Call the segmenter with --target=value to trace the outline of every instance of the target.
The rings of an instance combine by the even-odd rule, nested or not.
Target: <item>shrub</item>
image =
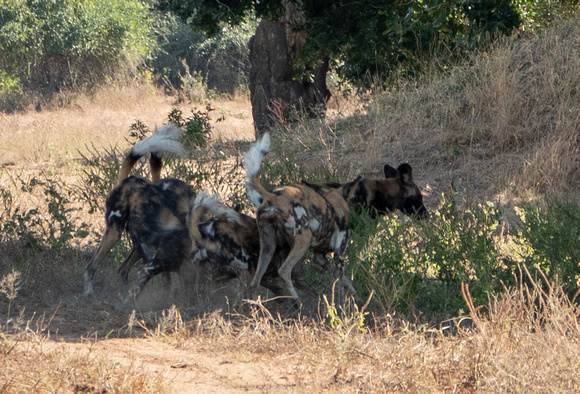
[[[71,206],[70,198],[74,194],[70,188],[56,180],[44,176],[28,180],[18,179],[22,192],[33,196],[41,187],[45,205],[47,206],[29,209],[25,209],[20,206],[9,191],[0,188],[2,201],[5,208],[4,214],[0,216],[1,233],[0,242],[5,243],[17,241],[23,242],[27,247],[34,248],[41,246],[48,246],[53,252],[58,253],[62,248],[69,246],[72,239],[85,238],[88,234],[88,225],[81,220],[76,214],[81,209]]]
[[[381,309],[388,312],[399,311],[412,315],[420,311],[429,315],[445,314],[451,316],[464,306],[459,283],[468,283],[474,298],[480,303],[486,301],[487,295],[503,288],[501,284],[511,277],[511,271],[504,265],[499,253],[496,230],[500,222],[501,211],[491,203],[480,205],[474,209],[459,213],[453,201],[448,201],[432,214],[428,220],[418,221],[401,214],[391,214],[374,221],[365,212],[352,215],[352,243],[349,249],[349,259],[353,277],[363,297],[373,290]]]
[[[522,247],[523,252],[521,258],[530,268],[539,267],[547,276],[549,281],[562,285],[565,291],[572,295],[577,291],[580,279],[580,219],[580,208],[577,204],[566,201],[553,201],[543,210],[540,206],[528,204],[517,210],[522,220],[517,240]]]
[[[128,0],[96,0],[87,2],[68,0],[37,0],[24,2],[11,0],[0,3],[0,69],[4,70],[0,78],[3,89],[32,91],[49,96],[56,92],[94,86],[136,74],[137,68],[153,48],[154,42],[150,33],[151,19],[146,7],[142,3]]]
[[[224,26],[217,35],[210,37],[203,33],[194,32],[191,27],[186,25],[172,17],[162,17],[163,29],[168,32],[161,37],[161,49],[151,63],[156,73],[162,76],[163,81],[170,90],[185,90],[194,87],[198,90],[194,95],[186,94],[187,98],[195,100],[201,96],[198,88],[203,87],[207,92],[214,91],[218,94],[232,95],[238,91],[246,91],[248,83],[250,65],[248,57],[248,42],[255,30],[257,22],[251,18],[237,27]]]

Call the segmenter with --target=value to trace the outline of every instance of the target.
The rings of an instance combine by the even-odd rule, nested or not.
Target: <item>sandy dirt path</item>
[[[188,393],[243,392],[247,393],[270,392],[308,392],[312,393],[334,391],[329,388],[330,380],[323,382],[317,382],[304,375],[304,371],[300,371],[300,360],[287,353],[280,356],[269,354],[253,354],[238,351],[230,352],[217,351],[206,345],[199,346],[191,344],[176,345],[153,339],[110,339],[87,343],[76,343],[47,341],[45,349],[58,350],[83,356],[90,355],[116,364],[120,369],[137,371],[153,381],[160,381],[162,387],[169,393]]]

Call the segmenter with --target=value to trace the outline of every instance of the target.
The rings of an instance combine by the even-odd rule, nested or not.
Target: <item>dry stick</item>
[[[471,296],[469,292],[469,285],[466,283],[462,282],[461,285],[461,289],[463,297],[470,311],[470,315],[472,319],[476,325],[480,325],[481,321],[480,317],[479,316],[478,311],[482,306],[476,307],[478,308],[475,307]]]
[[[368,306],[371,300],[374,293],[374,288],[370,293],[368,298],[364,305],[361,308],[361,313],[364,313],[365,310]]]
[[[243,300],[246,302],[250,304],[251,305],[257,306],[259,310],[263,313],[263,315],[272,321],[274,321],[273,315],[271,313],[263,304],[263,302],[260,295],[259,294],[257,300]],[[264,302],[272,300],[273,299],[269,299],[264,301]]]
[[[550,292],[550,294],[553,294],[553,287],[551,283],[549,281],[545,274],[540,268],[537,264],[535,267],[538,272],[539,270],[539,272],[543,278],[546,284],[549,288]]]

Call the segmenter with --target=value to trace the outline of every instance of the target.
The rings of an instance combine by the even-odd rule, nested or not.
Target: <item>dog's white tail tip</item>
[[[132,150],[134,155],[142,156],[148,153],[155,152],[162,152],[173,153],[180,156],[184,156],[186,152],[185,149],[179,140],[183,134],[183,130],[174,124],[168,124],[159,129],[157,129],[153,135],[141,141],[134,146]]]
[[[270,148],[270,133],[265,133],[262,138],[262,139],[255,143],[244,156],[244,165],[246,169],[248,179],[252,178],[258,174],[262,159],[268,152]]]

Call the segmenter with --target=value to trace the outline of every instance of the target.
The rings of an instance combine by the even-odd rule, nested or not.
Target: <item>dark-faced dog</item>
[[[385,163],[384,169],[385,179],[361,179],[357,186],[356,190],[348,202],[358,209],[362,207],[369,209],[370,215],[374,218],[378,215],[382,215],[392,211],[399,210],[417,218],[424,218],[428,217],[428,212],[423,203],[423,198],[420,190],[414,182],[412,174],[412,168],[409,164],[403,163],[396,169]],[[345,184],[335,183],[326,183],[326,187],[341,189]]]
[[[139,143],[126,155],[119,178],[119,184],[108,194],[105,211],[106,229],[97,251],[86,267],[85,274],[85,294],[89,295],[93,293],[92,279],[97,268],[106,254],[120,238],[124,230],[127,230],[132,242],[132,251],[119,269],[120,278],[126,282],[129,269],[138,261],[142,260],[137,280],[130,294],[137,296],[150,279],[160,273],[167,273],[177,270],[190,255],[191,243],[187,223],[191,201],[195,198],[195,193],[190,185],[176,179],[168,179],[160,180],[161,162],[158,153],[163,152],[181,153],[182,147],[175,137],[182,132],[175,126],[166,126],[155,134]],[[153,153],[150,163],[154,183],[144,179],[127,176],[138,159],[148,153]]]
[[[236,277],[243,279],[247,285],[255,273],[259,258],[260,242],[256,219],[228,207],[215,195],[209,195],[205,192],[201,192],[196,198],[192,206],[191,217],[189,221],[191,235],[195,245],[193,249],[193,263],[207,272],[213,281],[228,280]],[[278,283],[278,276],[274,264],[267,269],[262,280],[261,284],[273,292],[275,296],[284,296],[288,295]],[[299,277],[298,284],[302,283]]]
[[[312,248],[315,261],[331,271],[340,283],[339,290],[346,288],[355,293],[354,288],[344,274],[344,258],[349,239],[348,224],[350,211],[347,201],[351,199],[360,178],[339,188],[301,184],[294,186],[285,186],[269,191],[262,186],[258,175],[262,160],[269,150],[270,142],[268,133],[245,154],[244,163],[247,173],[247,181],[246,186],[251,200],[258,207],[257,220],[260,242],[260,252],[256,272],[250,284],[251,295],[256,299],[261,281],[278,249],[288,249],[288,253],[278,271],[288,291],[297,303],[301,301],[294,287],[291,276],[292,270],[304,257],[307,251]],[[325,255],[331,251],[334,255],[334,264],[329,264]],[[340,292],[338,299],[343,300]]]

